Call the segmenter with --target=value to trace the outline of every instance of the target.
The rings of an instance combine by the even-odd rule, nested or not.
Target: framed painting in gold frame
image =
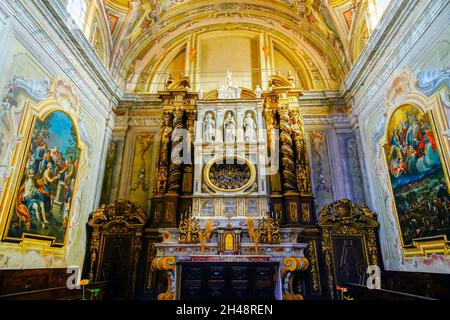
[[[76,123],[76,118],[62,108],[57,100],[51,98],[37,105],[28,101],[19,131],[24,138],[21,144],[16,148],[13,161],[15,169],[8,181],[8,187],[2,195],[2,211],[6,213],[6,218],[2,220],[2,241],[19,243],[27,239],[48,241],[52,247],[63,247],[66,242],[73,201],[77,185],[77,176],[83,149]]]
[[[426,112],[416,105],[412,104],[404,104],[394,110],[389,118],[386,129],[386,139],[383,143],[390,184],[389,188],[393,197],[395,212],[404,256],[408,258],[416,256],[425,256],[432,253],[447,254],[450,235],[449,215],[450,211],[450,189],[448,169],[442,150],[443,150],[434,119],[431,111]]]

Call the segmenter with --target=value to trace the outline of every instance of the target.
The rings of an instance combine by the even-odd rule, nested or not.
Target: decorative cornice
[[[81,52],[86,50],[80,50],[80,44],[70,37],[60,36],[71,32],[66,28],[65,30],[49,11],[45,3],[50,3],[46,0],[42,1],[31,0],[33,1],[2,1],[2,10],[11,13],[9,19],[16,38],[35,58],[50,73],[61,75],[68,78],[77,88],[81,94],[82,99],[89,102],[90,107],[94,107],[103,117],[108,117],[111,107],[117,104],[121,97],[122,93],[109,75],[109,73],[92,50],[90,49],[95,56],[96,62],[88,63],[88,57]],[[36,17],[41,17],[45,24],[39,24]],[[112,82],[105,82],[105,78],[109,77]],[[56,5],[57,1],[52,1],[51,5]]]
[[[42,1],[48,11],[46,13],[43,8],[41,9],[44,15],[49,19],[54,19],[50,24],[59,29],[60,33],[66,34],[71,42],[70,44],[77,48],[82,56],[84,61],[90,70],[95,73],[111,96],[119,100],[123,97],[123,91],[115,81],[94,50],[91,45],[82,33],[80,29],[76,27],[66,9],[61,1],[43,0]],[[71,23],[75,26],[71,29],[67,28]]]
[[[369,67],[373,68],[373,65],[380,62],[373,58],[377,55],[377,50],[381,47],[385,47],[389,34],[395,36],[395,31],[399,29],[407,16],[411,9],[410,7],[407,13],[404,8],[409,2],[412,6],[414,3],[408,0],[401,1],[392,1],[386,10],[386,14],[383,19],[379,22],[379,26],[374,30],[368,41],[347,76],[341,87],[341,92],[344,97],[353,96],[355,92],[368,76],[367,68]],[[378,56],[382,55],[384,53],[379,53]]]
[[[417,88],[427,96],[429,97],[435,93],[441,86],[446,86],[450,89],[450,66],[448,66],[441,70],[425,71],[419,72],[416,77],[418,81]]]
[[[446,0],[434,0],[429,2],[425,8],[418,1],[401,0],[403,1],[394,1],[387,9],[387,14],[381,22],[380,26],[375,30],[366,46],[341,87],[342,94],[348,102],[359,91],[358,95],[363,97],[354,107],[352,111],[354,115],[359,115],[368,103],[386,82],[401,62],[433,23],[448,3]],[[403,27],[409,23],[414,25],[409,28]],[[407,32],[402,31],[402,26]]]

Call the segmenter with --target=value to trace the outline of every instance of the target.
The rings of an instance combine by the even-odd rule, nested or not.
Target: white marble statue
[[[212,118],[211,114],[208,113],[204,121],[203,128],[203,142],[208,142],[206,143],[213,142],[215,139],[215,122]]]
[[[252,142],[256,141],[256,130],[257,126],[255,121],[253,118],[251,113],[249,112],[248,112],[245,119],[244,120],[244,127],[245,131],[244,136],[244,140],[248,142],[248,141]]]
[[[201,100],[203,99],[203,96],[204,92],[201,86],[198,91],[198,99]]]
[[[259,99],[262,97],[262,90],[258,84],[255,89],[256,98]]]
[[[224,122],[225,140],[226,143],[233,143],[235,142],[236,132],[236,123],[234,117],[233,118],[232,112],[228,112],[227,115],[227,116]]]
[[[228,69],[227,72],[227,83],[228,87],[232,87],[232,71]]]

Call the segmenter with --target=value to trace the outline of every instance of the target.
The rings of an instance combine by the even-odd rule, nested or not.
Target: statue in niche
[[[235,143],[236,131],[236,123],[234,118],[232,112],[228,112],[227,115],[227,117],[224,122],[225,140],[226,143],[231,142]]]
[[[160,164],[164,165],[167,164],[168,160],[169,152],[169,148],[171,139],[172,131],[173,131],[172,127],[170,123],[170,118],[165,117],[164,122],[164,126],[162,130],[161,138],[160,157]]]
[[[245,119],[244,120],[244,127],[245,131],[244,136],[245,141],[249,141],[252,142],[256,141],[256,123],[252,116],[253,115],[249,112],[248,112]]]
[[[203,141],[206,142],[211,142],[215,140],[215,122],[212,118],[211,114],[209,113],[208,113],[204,121],[203,130]]]

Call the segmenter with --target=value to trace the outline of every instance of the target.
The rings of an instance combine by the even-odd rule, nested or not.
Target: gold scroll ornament
[[[304,300],[303,296],[298,293],[294,293],[293,286],[294,274],[299,271],[305,271],[309,266],[309,261],[305,258],[286,257],[283,261],[282,268],[280,273],[282,281],[282,300]]]
[[[157,300],[175,300],[175,270],[176,260],[174,256],[170,256],[168,257],[161,257],[153,259],[151,267],[151,271],[167,271],[167,276],[168,284],[166,292],[161,293],[157,296]]]

